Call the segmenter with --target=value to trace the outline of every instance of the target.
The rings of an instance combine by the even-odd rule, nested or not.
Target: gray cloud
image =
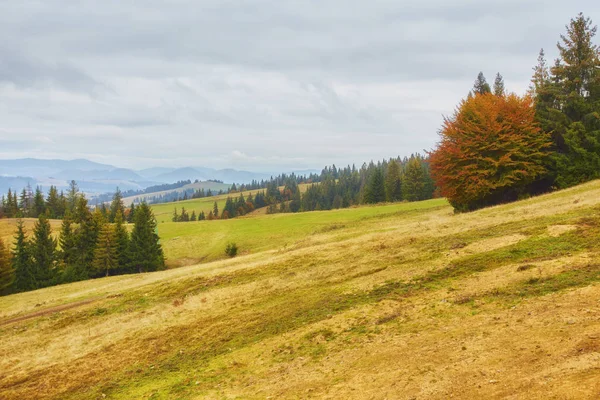
[[[498,70],[504,74],[508,89],[524,92],[540,47],[546,48],[550,59],[555,55],[555,44],[569,19],[581,10],[599,22],[600,5],[591,1],[460,1],[425,0],[421,1],[373,0],[369,1],[265,0],[246,2],[215,0],[162,2],[90,1],[76,2],[57,0],[44,2],[24,1],[11,4],[0,16],[0,117],[2,122],[0,157],[87,157],[131,167],[188,164],[276,171],[281,168],[319,168],[326,163],[345,164],[418,151],[434,146],[443,115],[451,113],[459,99],[465,96],[478,72],[483,69],[490,81]]]

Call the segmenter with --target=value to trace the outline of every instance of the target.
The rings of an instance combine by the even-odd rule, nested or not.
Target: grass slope
[[[222,399],[370,398],[429,399],[466,398],[597,398],[600,394],[600,184],[598,180],[569,190],[458,216],[442,200],[291,215],[277,215],[200,224],[160,224],[165,250],[172,257],[189,257],[193,249],[207,259],[218,258],[224,240],[233,237],[247,255],[154,273],[99,279],[0,298],[0,397],[8,399],[35,398],[93,399],[98,398],[199,398]]]

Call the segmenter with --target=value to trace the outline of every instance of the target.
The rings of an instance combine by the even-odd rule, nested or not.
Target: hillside
[[[156,273],[114,277],[60,286],[0,298],[0,397],[8,399],[39,398],[93,399],[100,398],[226,398],[275,399],[316,398],[344,399],[553,398],[599,398],[600,391],[600,181],[516,203],[455,215],[444,199],[322,212],[268,215],[221,221],[158,224],[163,246],[171,262],[192,259],[212,261]],[[237,241],[242,254],[236,258],[218,260],[227,241]]]
[[[240,193],[227,194],[208,197],[167,203],[153,204],[150,205],[159,223],[170,222],[175,208],[180,212],[183,206],[190,214],[193,210],[198,214],[203,211],[207,214],[212,210],[215,202],[217,203],[219,210],[223,210],[227,197],[238,198]],[[201,189],[199,185],[207,183],[207,182],[201,182],[187,185],[177,190],[182,191],[189,187],[193,187],[197,190]],[[249,194],[254,195],[259,192],[264,192],[266,189],[258,189],[242,192],[246,198]],[[300,184],[298,186],[301,192],[305,192],[309,184]],[[226,186],[225,190],[230,186],[217,183],[209,182],[216,185]],[[205,191],[209,188],[214,191],[217,187],[204,187]],[[177,225],[178,229],[183,228],[179,222]],[[128,204],[129,198],[124,199],[125,204]],[[280,191],[284,188],[280,186]]]

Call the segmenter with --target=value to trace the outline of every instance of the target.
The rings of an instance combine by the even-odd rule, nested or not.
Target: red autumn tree
[[[544,165],[551,144],[549,135],[543,133],[535,121],[533,104],[531,98],[514,95],[500,96],[489,94],[479,94],[462,101],[452,118],[446,118],[440,133],[441,139],[437,149],[430,154],[431,172],[443,196],[447,198],[456,211],[469,211],[490,205],[515,200],[527,193],[527,188],[547,171]]]

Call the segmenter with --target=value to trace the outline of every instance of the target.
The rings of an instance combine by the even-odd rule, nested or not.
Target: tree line
[[[435,187],[430,171],[428,160],[419,153],[407,158],[396,158],[365,164],[358,170],[354,165],[339,169],[335,165],[325,167],[319,175],[314,175],[309,179],[319,183],[312,183],[302,194],[299,184],[309,182],[306,177],[283,174],[265,184],[266,189],[255,194],[249,193],[246,197],[241,190],[238,197],[228,196],[223,209],[219,211],[217,201],[206,216],[203,210],[198,214],[194,211],[190,212],[183,207],[179,210],[175,207],[172,218],[172,222],[183,222],[233,218],[247,214],[258,208],[267,207],[267,213],[291,213],[307,211],[339,209],[364,204],[372,204],[384,202],[413,201],[425,200],[434,197]],[[239,190],[234,185],[229,193]],[[247,186],[239,185],[240,190]]]
[[[451,117],[446,118],[440,133],[441,139],[436,149],[430,153],[432,175],[443,196],[447,197],[456,211],[468,211],[582,183],[600,177],[600,47],[592,42],[598,30],[582,13],[571,20],[557,45],[559,56],[551,66],[547,61],[544,50],[540,50],[528,93],[522,96],[505,93],[503,78],[498,74],[492,89],[480,72],[473,89]]]
[[[58,284],[112,275],[155,271],[165,268],[164,256],[156,230],[156,221],[152,212],[147,204],[143,203],[134,209],[133,226],[130,234],[125,224],[125,208],[120,198],[116,195],[109,209],[104,212],[98,207],[92,212],[84,195],[76,191],[73,199],[74,205],[70,209],[68,202],[57,240],[53,236],[47,213],[40,213],[29,238],[21,218],[17,223],[17,229],[12,248],[0,239],[0,294],[5,294],[33,290]]]

